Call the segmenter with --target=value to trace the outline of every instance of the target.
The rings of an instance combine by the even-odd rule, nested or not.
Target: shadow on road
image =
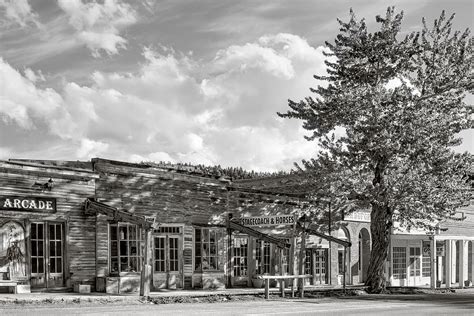
[[[414,304],[418,303],[426,305],[427,304],[447,307],[448,306],[457,309],[468,309],[472,310],[474,315],[474,294],[469,294],[371,294],[356,296],[321,297],[309,297],[304,299],[296,298],[279,299],[278,301],[286,300],[298,304],[304,303],[309,304],[321,304],[327,302],[342,301],[361,301],[388,302],[392,303],[401,302],[410,302],[410,304]]]
[[[341,297],[335,298],[342,301],[346,300],[375,301],[398,302],[409,302],[412,304],[416,304],[416,302],[423,303],[429,303],[433,305],[446,306],[450,306],[454,308],[460,308],[464,309],[467,308],[472,309],[474,314],[474,294],[417,294],[411,295],[395,294],[397,295],[389,294],[374,294],[372,295],[366,295],[347,297]]]

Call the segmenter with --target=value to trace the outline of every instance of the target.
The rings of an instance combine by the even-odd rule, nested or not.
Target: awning
[[[308,228],[304,229],[298,222],[298,227],[306,232],[306,233],[320,237],[329,241],[331,241],[341,245],[345,247],[351,247],[351,242],[346,241],[338,238],[321,233],[316,230],[311,228]]]
[[[120,221],[140,225],[146,229],[154,228],[155,223],[147,220],[144,216],[140,216],[132,214],[123,210],[120,210],[116,208],[100,202],[98,202],[92,199],[88,198],[85,202],[85,213],[89,215],[94,215],[98,213],[106,215],[112,217],[116,221]]]
[[[230,220],[228,223],[228,228],[241,232],[254,237],[274,244],[280,248],[290,248],[291,246],[290,244],[286,243],[286,241],[285,240],[262,233],[256,230],[240,224]]]

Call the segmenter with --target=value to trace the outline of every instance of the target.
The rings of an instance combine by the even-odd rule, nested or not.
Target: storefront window
[[[110,224],[110,268],[111,273],[130,272],[138,272],[141,270],[142,260],[142,243],[141,230],[137,225],[127,224]]]
[[[195,233],[195,270],[218,270],[219,264],[218,260],[219,258],[218,254],[219,244],[219,233],[217,229],[207,228],[196,228]]]
[[[406,277],[406,248],[404,247],[393,247],[393,278],[396,279],[405,279]]]
[[[270,273],[270,243],[265,241],[260,240],[256,240],[256,270],[257,274],[261,274]]]

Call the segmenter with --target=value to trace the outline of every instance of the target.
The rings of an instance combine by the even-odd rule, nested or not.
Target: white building
[[[420,230],[408,232],[396,227],[392,234],[389,255],[386,268],[387,278],[392,286],[425,286],[433,288],[438,287],[460,287],[471,286],[474,282],[474,205],[472,204],[458,211],[457,217],[466,219],[457,221],[452,220],[440,222],[436,231],[432,234]]]

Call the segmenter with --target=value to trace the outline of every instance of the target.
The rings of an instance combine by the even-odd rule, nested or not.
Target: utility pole
[[[326,261],[328,274],[328,284],[332,284],[332,279],[331,275],[332,271],[332,266],[331,262],[332,254],[331,247],[332,245],[330,240],[329,239],[328,257]],[[328,207],[328,235],[331,236],[331,200],[329,200]]]

